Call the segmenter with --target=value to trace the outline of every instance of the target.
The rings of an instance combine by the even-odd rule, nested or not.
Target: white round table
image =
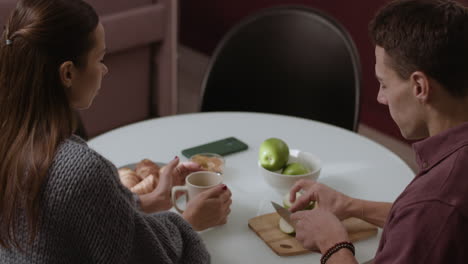
[[[368,139],[350,131],[326,124],[305,119],[280,115],[238,112],[213,112],[178,115],[144,121],[113,130],[90,140],[87,144],[119,167],[126,164],[137,162],[144,158],[160,162],[168,162],[177,155],[186,160],[180,150],[232,136],[238,138],[249,146],[248,150],[226,156],[226,165],[223,182],[228,185],[233,194],[232,212],[226,225],[207,230],[200,233],[208,248],[214,264],[263,263],[302,263],[319,263],[320,254],[314,253],[296,256],[282,257],[275,254],[248,226],[248,219],[274,211],[270,204],[271,200],[281,203],[282,197],[265,182],[258,172],[257,163],[259,145],[269,137],[281,138],[292,148],[313,153],[322,159],[323,166],[319,181],[353,197],[372,200],[392,202],[399,195],[414,176],[412,170],[396,155],[384,147]],[[356,242],[356,256],[359,262],[373,258],[381,235],[380,230],[378,236],[364,241]]]

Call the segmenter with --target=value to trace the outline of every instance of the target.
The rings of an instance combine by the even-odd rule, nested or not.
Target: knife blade
[[[272,201],[271,202],[272,204],[278,214],[289,224],[294,227],[296,226],[290,218],[291,212],[285,208],[278,204]]]

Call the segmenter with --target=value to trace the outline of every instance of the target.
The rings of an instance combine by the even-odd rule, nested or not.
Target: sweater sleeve
[[[197,233],[178,215],[170,212],[166,212],[155,214],[145,214],[139,211],[132,195],[118,180],[117,170],[112,164],[94,152],[89,150],[78,158],[77,165],[69,170],[69,181],[58,195],[61,200],[57,209],[63,217],[57,223],[60,235],[66,236],[68,241],[73,241],[72,249],[68,255],[72,263],[209,263],[210,259],[205,247]]]

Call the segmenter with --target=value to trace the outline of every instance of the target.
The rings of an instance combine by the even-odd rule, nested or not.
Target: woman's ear
[[[429,80],[428,76],[424,73],[419,71],[416,71],[411,74],[410,78],[413,91],[413,95],[422,103],[426,103],[429,98],[430,92],[431,92]]]
[[[73,62],[69,61],[65,61],[67,62],[62,63],[59,69],[59,73],[60,75],[61,81],[64,87],[69,88],[71,88],[73,83],[74,71],[74,66]]]

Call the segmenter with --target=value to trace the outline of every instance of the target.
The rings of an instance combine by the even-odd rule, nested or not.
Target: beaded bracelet
[[[327,250],[322,256],[320,262],[322,263],[320,264],[325,264],[332,255],[338,251],[343,248],[347,248],[348,249],[352,252],[353,256],[355,255],[355,250],[354,245],[350,242],[345,241],[336,244],[332,247]]]

